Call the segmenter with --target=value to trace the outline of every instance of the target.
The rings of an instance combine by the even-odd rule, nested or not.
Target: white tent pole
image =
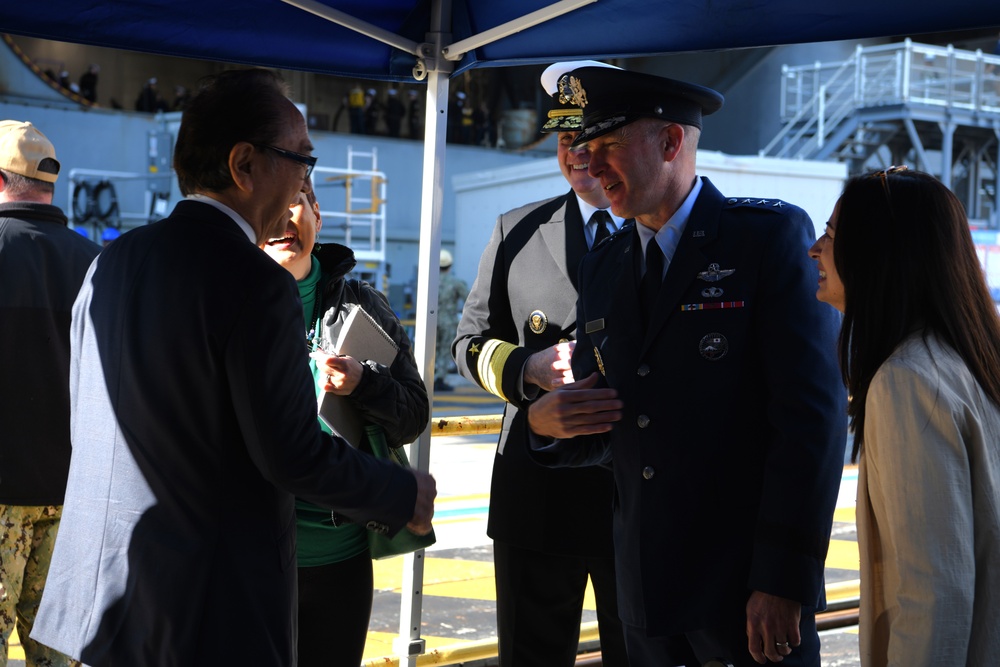
[[[408,53],[417,55],[419,46],[416,42],[379,27],[356,18],[350,15],[313,0],[281,0],[284,2],[320,17],[348,28]]]
[[[433,0],[429,29],[424,43],[418,44],[312,0],[281,0],[287,3],[417,56],[414,78],[427,80],[425,111],[417,293],[417,313],[414,343],[415,358],[421,369],[428,395],[433,397],[434,370],[437,338],[439,269],[449,85],[449,76],[453,69],[452,61],[470,50],[550,19],[597,0],[561,0],[547,7],[447,47],[451,38],[452,0]],[[392,645],[400,660],[400,667],[417,667],[417,656],[425,653],[426,641],[420,636],[423,593],[424,551],[403,556],[399,634]],[[416,442],[411,444],[410,458],[412,467],[426,472],[429,468],[430,446],[430,427],[429,423]]]
[[[441,240],[442,183],[444,170],[446,118],[449,82],[447,73],[429,71],[427,79],[425,130],[422,187],[414,352],[429,396],[433,397],[434,370],[438,312],[439,259]],[[424,652],[424,640],[420,638],[420,622],[422,609],[423,563],[424,551],[404,556],[399,636],[394,643],[394,650],[401,658],[410,658],[408,666],[416,667],[416,656]],[[410,448],[411,465],[420,470],[428,470],[431,443],[429,424]]]
[[[422,59],[417,68],[421,73],[426,72],[427,86],[425,105],[420,227],[418,258],[417,305],[414,350],[429,396],[433,397],[433,391],[438,312],[439,258],[441,243],[441,226],[448,104],[449,80],[452,64],[439,56],[443,44],[451,37],[443,31],[451,22],[451,0],[441,0],[434,3],[427,41],[421,48]],[[417,667],[417,656],[425,652],[425,640],[421,638],[421,620],[423,595],[424,551],[404,556],[400,611],[399,635],[394,642],[394,651],[400,658],[400,667]],[[411,465],[420,470],[428,470],[431,444],[430,424],[411,446]]]
[[[594,3],[599,0],[561,0],[551,5],[535,11],[480,33],[458,41],[444,48],[442,52],[447,59],[455,61],[459,60],[470,51],[554,18],[588,4]]]

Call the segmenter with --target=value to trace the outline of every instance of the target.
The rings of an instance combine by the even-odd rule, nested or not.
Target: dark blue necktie
[[[597,209],[591,216],[590,221],[597,223],[593,243],[591,247],[596,247],[602,241],[611,235],[611,231],[609,228],[612,224],[611,218],[606,210]]]
[[[663,279],[664,256],[655,238],[648,240],[645,255],[645,262],[646,268],[640,284],[640,303],[644,327],[648,326]]]

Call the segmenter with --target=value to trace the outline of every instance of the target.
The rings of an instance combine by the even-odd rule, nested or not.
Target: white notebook
[[[398,352],[398,346],[384,329],[360,306],[352,305],[337,338],[329,352],[352,357],[361,362],[371,360],[385,366],[391,366]],[[341,396],[326,392],[322,392],[319,402],[319,417],[333,432],[341,437],[354,447],[358,447],[363,440],[365,423],[361,415],[354,408],[347,396]]]

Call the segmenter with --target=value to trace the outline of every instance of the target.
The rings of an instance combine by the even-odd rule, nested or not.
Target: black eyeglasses
[[[310,177],[317,162],[318,158],[313,156],[309,156],[270,145],[264,144],[252,144],[260,148],[268,149],[289,160],[297,162],[306,166],[306,171],[304,176],[304,180]]]
[[[893,203],[888,181],[888,176],[892,174],[903,172],[908,170],[908,166],[904,165],[898,166],[891,166],[884,170],[873,172],[869,175],[869,178],[879,178],[881,182],[887,201],[890,213],[895,222]]]

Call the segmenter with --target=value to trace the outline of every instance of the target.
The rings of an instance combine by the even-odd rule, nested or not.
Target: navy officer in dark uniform
[[[637,221],[583,258],[579,275],[578,331],[571,367],[577,381],[543,395],[529,409],[532,455],[540,462],[552,466],[613,465],[615,479],[614,534],[620,611],[631,667],[696,666],[716,658],[741,667],[768,662],[815,667],[821,663],[814,614],[824,604],[824,568],[845,448],[846,401],[835,362],[836,314],[813,298],[819,276],[804,254],[816,235],[806,212],[784,201],[755,197],[726,197],[696,171],[696,153],[703,117],[721,108],[723,96],[707,88],[654,76],[604,68],[580,68],[563,76],[559,86],[583,108],[583,128],[576,140],[590,149],[589,174],[599,179],[615,214]]]
[[[496,587],[498,647],[500,667],[573,667],[578,651],[581,618],[588,578],[593,585],[604,667],[622,667],[627,664],[625,644],[618,612],[612,536],[613,475],[605,468],[551,469],[533,463],[526,445],[525,408],[529,399],[573,379],[567,372],[576,329],[576,281],[580,261],[590,248],[627,222],[606,212],[610,205],[598,180],[587,173],[589,158],[585,147],[570,148],[581,127],[582,110],[557,91],[559,77],[585,63],[566,62],[549,65],[540,78],[551,102],[542,133],[558,133],[557,161],[570,189],[556,197],[524,205],[500,215],[482,257],[476,280],[466,302],[453,346],[455,362],[461,374],[507,402],[492,473],[488,533],[493,540]]]

